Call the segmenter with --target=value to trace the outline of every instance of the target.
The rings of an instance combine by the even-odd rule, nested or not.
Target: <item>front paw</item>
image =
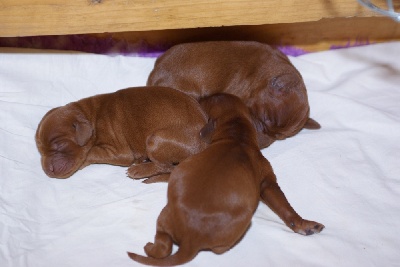
[[[140,179],[152,176],[148,174],[151,172],[149,171],[149,167],[152,168],[149,166],[147,166],[147,163],[144,163],[140,164],[135,164],[130,166],[127,170],[127,176],[133,179]]]
[[[320,233],[325,227],[324,225],[317,222],[305,220],[302,219],[301,221],[297,222],[291,222],[289,226],[293,231],[302,235],[311,235],[316,233]]]
[[[136,179],[140,179],[157,175],[170,173],[173,168],[173,165],[160,165],[153,162],[146,162],[144,163],[131,165],[128,169],[127,171],[127,175],[131,178]]]

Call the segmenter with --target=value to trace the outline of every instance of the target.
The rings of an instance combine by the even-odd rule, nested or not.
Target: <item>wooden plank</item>
[[[188,42],[208,41],[217,40],[249,40],[262,42],[277,46],[294,46],[310,52],[330,49],[335,46],[341,47],[375,43],[396,40],[400,40],[400,24],[386,17],[355,17],[351,18],[340,18],[324,19],[313,22],[286,23],[263,25],[244,26],[214,27],[191,29],[178,29],[137,32],[130,32],[99,34],[94,35],[99,38],[111,38],[117,41],[122,41],[128,44],[136,44],[143,43],[147,44],[149,50],[166,49],[176,44]]]
[[[68,1],[62,0],[0,0],[0,37],[13,36],[56,35],[86,33],[94,33],[177,29],[239,25],[256,25],[316,21],[323,18],[363,16],[370,16],[374,14],[358,4],[356,0],[305,0],[301,1],[295,0],[288,0],[284,1],[278,0],[195,0],[191,1],[173,0],[72,0]]]

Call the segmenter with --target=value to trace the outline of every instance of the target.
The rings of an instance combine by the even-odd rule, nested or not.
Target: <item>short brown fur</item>
[[[200,105],[196,100],[181,92],[170,88],[156,87],[140,87],[125,89],[112,93],[93,96],[51,110],[43,118],[38,127],[35,138],[40,153],[43,170],[49,177],[66,178],[85,166],[95,163],[105,163],[123,166],[129,166],[128,175],[133,178],[141,178],[168,173],[172,170],[173,166],[189,156],[203,150],[206,144],[200,140],[199,131],[207,123],[207,117]]]
[[[308,116],[310,111],[306,89],[301,75],[284,54],[268,45],[256,42],[236,41],[217,41],[213,42],[206,42],[179,44],[173,47],[157,59],[153,70],[148,79],[147,85],[168,86],[185,92],[197,99],[221,92],[233,94],[240,97],[251,110],[253,125],[257,128],[259,148],[265,148],[276,140],[281,140],[294,135],[303,128],[312,129],[317,129],[321,126]]]
[[[168,202],[159,216],[157,223],[157,230],[154,243],[148,243],[145,247],[146,257],[133,253],[127,253],[132,259],[144,264],[162,266],[183,264],[194,258],[200,250],[210,250],[219,254],[228,250],[238,242],[245,233],[249,226],[253,215],[261,198],[294,232],[306,235],[320,232],[325,226],[316,222],[304,220],[295,212],[278,186],[275,175],[270,164],[263,156],[258,148],[255,130],[251,123],[251,116],[247,108],[240,99],[232,95],[224,94],[218,94],[200,101],[211,118],[201,132],[202,137],[209,141],[210,145],[203,151],[184,160],[171,172],[168,188]],[[179,248],[176,254],[171,255],[173,243],[177,243]]]

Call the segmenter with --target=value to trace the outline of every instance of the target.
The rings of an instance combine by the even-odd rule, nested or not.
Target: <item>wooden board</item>
[[[294,46],[309,52],[325,50],[335,47],[342,47],[360,45],[382,42],[392,40],[400,40],[400,24],[386,17],[354,17],[352,18],[340,18],[324,19],[314,22],[285,23],[262,25],[242,26],[214,27],[190,29],[178,29],[137,32],[128,32],[101,34],[95,34],[96,37],[103,38],[111,38],[132,44],[144,42],[149,46],[150,50],[165,49],[178,43],[218,40],[250,40],[262,42],[277,46]]]
[[[185,29],[189,28],[246,25],[258,25],[282,23],[291,23],[315,21],[325,18],[336,18],[372,16],[376,15],[358,4],[356,0],[305,0],[301,1],[295,0],[250,0],[246,1],[240,0],[196,0],[190,1],[172,0],[39,0],[0,0],[0,37],[47,35],[55,35],[92,33],[161,30],[166,29]]]

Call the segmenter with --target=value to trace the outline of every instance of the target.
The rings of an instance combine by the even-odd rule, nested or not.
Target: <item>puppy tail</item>
[[[145,265],[162,266],[171,266],[180,265],[188,262],[194,258],[197,254],[199,250],[197,249],[191,249],[190,246],[185,246],[184,244],[179,247],[178,251],[174,254],[161,259],[155,258],[142,256],[135,253],[128,252],[128,256],[133,260]]]
[[[314,130],[322,128],[321,127],[321,126],[318,122],[311,118],[308,118],[308,119],[303,127],[303,128],[308,129]]]

